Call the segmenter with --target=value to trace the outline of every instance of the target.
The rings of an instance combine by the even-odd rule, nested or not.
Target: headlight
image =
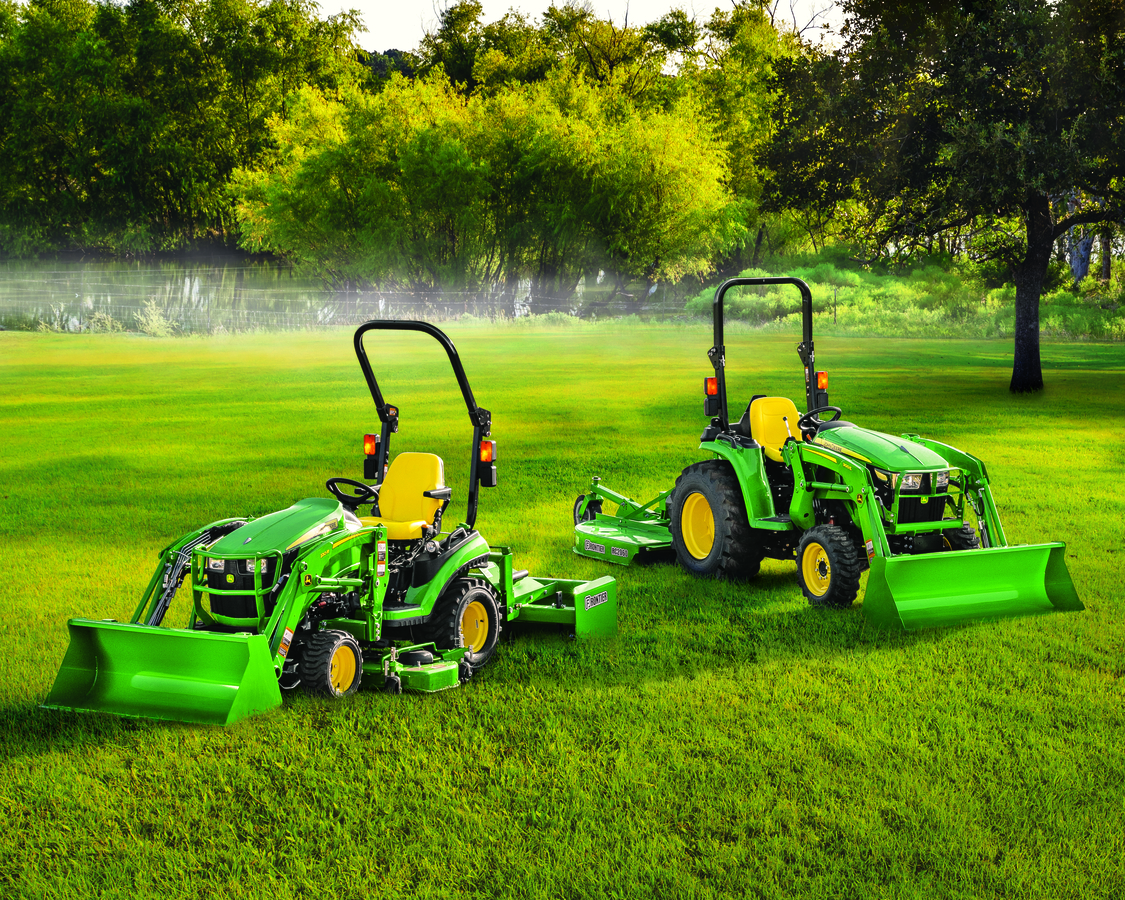
[[[268,562],[265,558],[260,560],[247,560],[243,561],[241,568],[244,573],[252,575],[255,570],[255,564],[264,575],[268,572]]]
[[[225,571],[225,561],[221,559],[212,559],[208,558],[206,562],[206,570],[211,571],[221,572]]]
[[[900,484],[902,490],[920,490],[922,481],[922,475],[916,473],[912,474],[905,474],[901,476]]]
[[[940,491],[948,489],[949,477],[949,471],[937,473],[935,482],[936,490]]]

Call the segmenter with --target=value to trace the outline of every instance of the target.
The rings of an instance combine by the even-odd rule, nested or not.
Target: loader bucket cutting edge
[[[106,712],[119,715],[204,724],[226,725],[281,705],[280,692],[265,634],[218,634],[114,622],[73,619],[69,621],[70,643],[53,688],[42,706],[51,708]]]
[[[901,628],[909,630],[1056,611],[1084,609],[1065,565],[1065,545],[1061,543],[959,551],[873,559],[862,607],[867,618],[880,628]]]

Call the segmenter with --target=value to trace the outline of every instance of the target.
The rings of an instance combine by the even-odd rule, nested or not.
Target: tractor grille
[[[206,575],[207,586],[215,589],[222,590],[253,591],[254,587],[254,577],[253,573],[237,572],[230,572],[234,579],[227,581],[227,573],[208,571]],[[272,585],[274,572],[270,571],[262,574],[261,582],[263,587],[268,587]]]
[[[209,594],[211,612],[220,615],[241,618],[257,618],[257,611],[253,595],[254,583],[254,575],[251,566],[254,560],[228,560],[225,564],[225,572],[206,571],[206,586],[219,590],[247,592],[243,594],[229,595]],[[261,581],[264,588],[272,586],[275,574],[271,560],[270,570],[262,574]],[[271,613],[273,604],[273,594],[266,594],[266,614]]]
[[[945,505],[945,494],[929,498],[927,503],[923,504],[920,497],[916,497],[901,495],[899,500],[898,517],[898,524],[908,524],[941,521],[944,515]]]
[[[253,594],[243,595],[210,595],[210,608],[212,612],[219,615],[237,618],[257,618],[257,611]]]

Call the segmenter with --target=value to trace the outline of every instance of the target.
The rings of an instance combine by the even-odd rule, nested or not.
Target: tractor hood
[[[247,558],[274,552],[281,552],[338,529],[344,524],[344,510],[337,500],[325,498],[310,498],[299,501],[290,507],[253,520],[220,539],[209,550],[209,554]]]
[[[859,427],[842,427],[822,430],[812,441],[813,446],[821,446],[889,471],[910,472],[949,469],[949,463],[939,455],[924,446],[907,439]]]

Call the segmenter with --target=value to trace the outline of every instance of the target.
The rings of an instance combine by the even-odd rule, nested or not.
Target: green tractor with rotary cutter
[[[332,477],[325,485],[332,496],[309,498],[261,518],[225,518],[185,535],[161,551],[155,572],[130,621],[71,619],[70,643],[45,706],[196,723],[227,724],[281,705],[281,691],[298,687],[317,694],[343,698],[367,683],[392,693],[436,691],[464,684],[494,654],[503,626],[513,620],[559,626],[580,638],[616,632],[616,584],[610,576],[584,581],[537,577],[515,570],[510,549],[491,546],[475,528],[479,488],[497,485],[496,442],[491,439],[491,415],[476,402],[454,345],[441,330],[425,322],[370,321],[355,331],[354,347],[381,423],[379,434],[365,435],[364,481]],[[435,338],[448,355],[472,425],[466,521],[443,531],[442,517],[452,497],[440,456],[403,451],[391,460],[388,447],[399,426],[399,409],[384,401],[364,345],[365,334],[389,331],[416,331]],[[184,628],[164,627],[163,620],[179,590],[191,590],[190,614]]]
[[[684,469],[672,487],[643,504],[606,488],[597,476],[574,504],[575,552],[626,566],[640,555],[672,548],[683,567],[697,576],[752,579],[764,558],[796,561],[799,585],[811,605],[848,608],[858,596],[862,571],[869,570],[862,606],[868,620],[881,628],[913,629],[1053,611],[1083,609],[1066,566],[1064,543],[1009,546],[998,513],[985,463],[960,449],[913,434],[895,436],[863,428],[841,419],[842,409],[828,404],[827,373],[816,371],[812,329],[812,299],[808,285],[794,277],[730,279],[718,288],[713,305],[714,344],[708,353],[715,374],[704,379],[705,414],[711,418],[698,447],[711,457]],[[803,340],[796,349],[804,366],[807,411],[802,414],[788,397],[753,396],[738,420],[728,415],[722,298],[734,286],[793,285],[802,293]],[[618,504],[614,515],[603,513],[603,501]]]

